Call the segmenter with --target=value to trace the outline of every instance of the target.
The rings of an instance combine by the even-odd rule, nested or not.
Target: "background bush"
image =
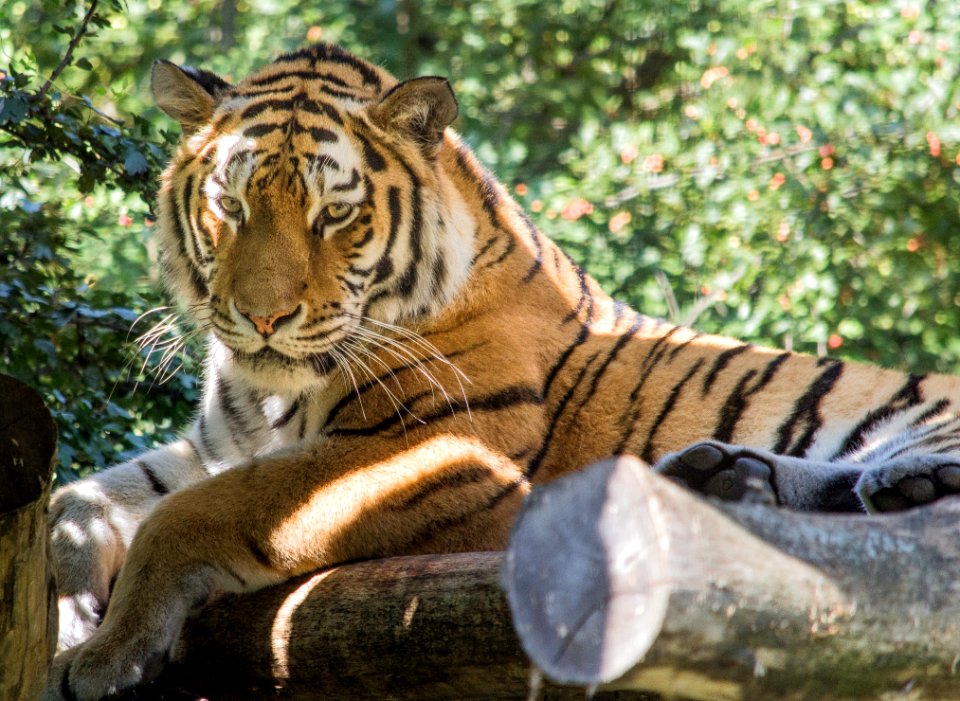
[[[188,421],[196,394],[196,361],[182,352],[161,368],[165,345],[138,352],[130,341],[168,313],[157,311],[130,329],[141,313],[162,305],[152,267],[151,206],[157,174],[177,130],[148,100],[148,66],[160,56],[238,78],[276,53],[318,40],[337,42],[404,77],[434,73],[450,77],[461,103],[460,129],[479,155],[509,185],[543,230],[567,247],[610,291],[648,313],[760,342],[922,371],[956,371],[960,362],[960,277],[949,274],[958,253],[960,16],[945,2],[736,1],[651,4],[603,0],[493,0],[482,2],[223,0],[117,0],[81,3],[0,0],[0,368],[42,389],[62,428],[60,475],[66,478],[165,439]]]

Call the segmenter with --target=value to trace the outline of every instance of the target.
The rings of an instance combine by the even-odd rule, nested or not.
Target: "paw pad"
[[[931,466],[928,474],[915,474],[901,478],[890,486],[879,489],[869,497],[875,511],[886,512],[901,511],[930,503],[942,497],[960,493],[960,465],[950,463]]]
[[[701,443],[664,458],[656,467],[657,471],[699,493],[730,501],[749,501],[771,504],[776,504],[776,496],[771,483],[772,468],[756,454],[741,450],[730,452],[715,444]]]

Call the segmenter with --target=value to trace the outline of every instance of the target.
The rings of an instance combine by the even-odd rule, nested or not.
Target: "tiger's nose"
[[[300,312],[300,305],[289,311],[279,311],[267,316],[261,316],[250,313],[238,307],[237,310],[252,323],[259,334],[265,339],[275,333],[280,326],[294,318]]]

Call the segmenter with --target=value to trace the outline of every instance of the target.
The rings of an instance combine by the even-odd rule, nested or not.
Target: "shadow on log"
[[[513,532],[504,571],[504,583],[523,648],[548,677],[563,683],[650,691],[673,697],[709,700],[742,699],[798,700],[901,698],[960,699],[960,500],[949,499],[900,515],[874,516],[805,514],[756,505],[707,502],[653,473],[633,457],[608,461],[539,489],[527,501]]]
[[[393,558],[345,565],[250,594],[224,597],[207,608],[186,627],[174,663],[155,684],[130,696],[140,701],[207,698],[218,701],[276,698],[306,701],[325,699],[408,699],[412,700],[525,699],[528,695],[531,667],[514,633],[498,577],[503,559],[502,553],[466,553]],[[547,684],[541,697],[544,701],[583,700],[583,689]],[[621,701],[649,699],[647,695],[630,692],[599,694],[596,701]]]
[[[44,682],[48,664],[52,660],[57,634],[57,608],[46,516],[51,486],[57,433],[55,424],[37,393],[10,376],[0,375],[0,699],[7,701],[33,701],[38,698]]]

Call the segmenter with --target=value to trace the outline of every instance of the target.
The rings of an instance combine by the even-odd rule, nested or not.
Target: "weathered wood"
[[[138,700],[204,698],[225,701],[265,697],[308,701],[323,699],[415,699],[419,700],[524,699],[528,696],[531,666],[520,648],[499,583],[501,552],[403,557],[348,564],[244,596],[227,596],[213,603],[187,625],[174,662],[156,683],[135,695]],[[545,701],[584,698],[582,689],[546,684],[541,698]],[[649,699],[632,691],[598,695],[598,701]]]
[[[56,589],[51,565],[46,513],[52,480],[52,471],[56,445],[56,426],[39,396],[27,386],[8,376],[0,375],[0,699],[7,701],[35,701],[39,696],[55,648],[57,633]]]
[[[532,660],[556,681],[606,688],[630,688],[695,699],[871,699],[911,689],[910,698],[960,699],[960,500],[951,499],[896,516],[817,515],[796,513],[757,505],[707,502],[673,485],[631,457],[609,461],[535,491],[522,512],[507,553],[504,582],[521,641]]]

